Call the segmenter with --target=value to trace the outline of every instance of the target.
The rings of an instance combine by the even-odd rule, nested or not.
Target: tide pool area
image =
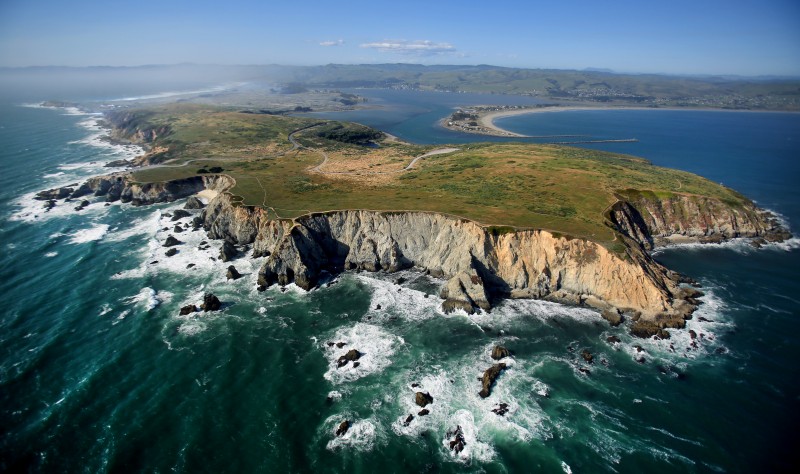
[[[800,349],[795,327],[800,316],[800,246],[797,239],[755,250],[745,242],[679,246],[655,251],[657,261],[698,281],[705,295],[695,316],[667,340],[637,339],[605,322],[595,311],[534,300],[506,300],[486,314],[442,313],[439,290],[444,281],[412,271],[393,273],[343,272],[308,293],[292,285],[256,291],[257,273],[266,257],[253,258],[246,250],[229,263],[218,259],[222,244],[189,225],[196,214],[172,219],[184,201],[148,206],[94,202],[79,211],[63,203],[46,212],[34,193],[110,171],[103,164],[137,155],[141,149],[104,142],[96,117],[62,109],[25,107],[20,100],[5,97],[0,107],[0,288],[4,303],[0,327],[0,471],[347,472],[743,472],[784,470],[791,466],[800,371],[793,357]],[[636,142],[580,145],[644,157],[656,164],[693,172],[737,190],[779,215],[796,233],[800,215],[800,114],[687,111],[607,111],[534,114],[499,119],[497,125],[528,136],[577,135],[608,139],[636,137]],[[436,124],[455,106],[515,101],[514,97],[398,91],[358,90],[380,109],[315,115],[361,122],[415,143],[460,144],[484,138],[447,131]],[[221,299],[222,311],[181,315],[181,307],[201,304],[209,291]],[[506,364],[489,397],[480,397],[484,371],[498,363]],[[175,225],[182,226],[180,251],[168,258],[164,244]],[[498,344],[511,353],[498,361],[490,356]],[[233,263],[243,277],[229,280],[225,269]],[[420,391],[433,400],[423,407],[416,400]],[[359,358],[340,362],[354,348]],[[345,421],[348,427],[342,436],[335,435]],[[156,89],[135,94],[159,95]],[[120,89],[120,99],[134,94]]]

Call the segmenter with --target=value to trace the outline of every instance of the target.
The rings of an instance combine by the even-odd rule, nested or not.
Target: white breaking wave
[[[78,244],[101,240],[105,236],[110,226],[106,224],[99,224],[87,229],[85,229],[74,232],[69,242],[74,244]]]
[[[350,382],[357,380],[368,375],[381,372],[392,363],[392,357],[398,347],[404,343],[401,338],[390,333],[379,326],[357,322],[354,326],[340,329],[334,334],[328,338],[323,339],[323,347],[324,355],[328,361],[328,368],[323,377],[335,384]],[[337,367],[339,358],[352,349],[356,349],[362,354],[357,363],[349,362],[341,367]],[[344,343],[343,347],[337,348],[336,343]],[[335,344],[329,346],[329,342]]]

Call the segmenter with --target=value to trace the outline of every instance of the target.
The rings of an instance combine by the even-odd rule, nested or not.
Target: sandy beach
[[[651,107],[609,107],[577,106],[556,106],[552,107],[541,107],[490,112],[479,116],[478,122],[484,127],[500,133],[523,138],[528,136],[508,131],[495,125],[494,121],[498,119],[513,116],[538,113],[547,113],[573,111],[598,110],[669,110],[667,109],[655,109]]]

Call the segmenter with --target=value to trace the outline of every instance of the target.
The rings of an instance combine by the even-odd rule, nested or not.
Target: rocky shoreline
[[[615,253],[594,242],[539,230],[523,230],[497,235],[473,221],[427,212],[383,212],[356,210],[315,213],[288,220],[271,220],[264,209],[241,205],[228,191],[236,182],[226,175],[207,175],[160,183],[137,183],[125,172],[90,178],[85,183],[40,192],[36,197],[52,208],[58,202],[94,196],[95,200],[118,201],[139,205],[176,201],[208,189],[217,192],[198,217],[195,225],[204,227],[210,238],[225,240],[228,246],[252,246],[254,257],[268,257],[258,274],[259,289],[293,283],[306,290],[313,289],[324,275],[353,270],[393,272],[411,268],[447,280],[441,291],[443,312],[489,310],[502,298],[536,298],[594,308],[614,326],[629,318],[634,336],[669,338],[668,328],[682,328],[696,308],[702,293],[689,285],[689,280],[657,263],[647,252],[674,241],[719,242],[740,237],[753,238],[755,243],[782,241],[791,236],[774,216],[753,206],[738,209],[712,198],[678,195],[663,200],[640,194],[618,194],[619,201],[609,208],[606,218],[625,247],[624,254]]]

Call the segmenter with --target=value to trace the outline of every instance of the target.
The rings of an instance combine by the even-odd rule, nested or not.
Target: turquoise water
[[[708,296],[689,327],[703,336],[693,349],[687,332],[676,332],[670,341],[634,341],[623,328],[613,329],[591,311],[535,301],[507,301],[491,313],[473,316],[440,314],[437,296],[440,282],[417,274],[345,274],[309,294],[297,289],[255,291],[256,271],[262,261],[244,256],[233,262],[245,277],[235,282],[225,281],[225,264],[210,259],[220,251],[217,241],[206,251],[195,250],[205,235],[186,231],[178,237],[188,243],[175,257],[165,258],[161,244],[173,223],[164,215],[182,204],[141,207],[95,203],[79,213],[62,204],[45,214],[29,193],[103,172],[102,163],[137,152],[92,141],[92,116],[66,115],[60,110],[21,107],[11,99],[0,108],[0,246],[0,284],[4,305],[0,320],[0,468],[5,471],[176,472],[750,472],[791,467],[800,375],[792,356],[800,349],[794,330],[800,307],[799,252],[791,245],[754,250],[743,244],[671,249],[657,253],[658,260],[701,281]],[[736,188],[795,223],[799,221],[797,180],[800,175],[800,122],[797,115],[647,111],[557,113],[507,119],[501,124],[523,133],[637,137],[639,142],[601,146],[607,149],[644,156],[658,164],[690,170]],[[439,112],[457,104],[458,94],[435,95],[376,91],[374,101],[383,99],[386,131],[421,142],[462,142],[470,138],[432,127]],[[514,352],[491,397],[480,399],[478,376],[492,364],[490,349],[501,342]],[[201,300],[204,291],[214,291],[226,305],[214,315],[178,316],[180,306]],[[336,369],[336,359],[351,347],[364,352],[359,368]],[[417,416],[413,383],[434,397],[429,416]],[[467,445],[459,456],[446,449],[446,436],[461,425]],[[333,432],[345,418],[353,425],[343,438]],[[510,412],[501,417],[490,411],[505,402]],[[594,353],[594,364],[582,362],[583,348]],[[474,103],[488,103],[497,97],[473,97]],[[618,345],[605,341],[612,334],[622,339]],[[370,112],[357,120],[370,124]],[[327,342],[346,342],[341,350]]]

